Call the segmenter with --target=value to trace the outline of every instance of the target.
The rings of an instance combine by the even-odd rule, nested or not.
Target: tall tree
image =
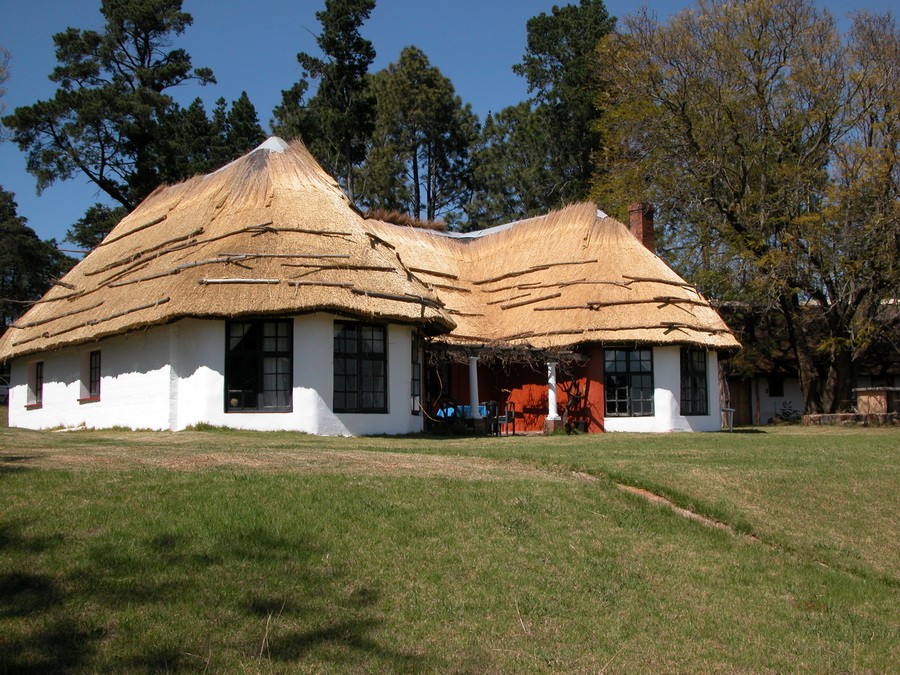
[[[174,36],[180,35],[192,22],[191,15],[181,11],[182,0],[103,0],[100,10],[107,22],[103,31],[69,29],[54,36],[58,65],[49,78],[60,86],[52,99],[17,109],[4,119],[20,148],[28,154],[28,170],[36,177],[39,191],[56,181],[82,174],[129,211],[160,183],[157,168],[158,146],[174,105],[166,90],[194,79],[203,84],[215,81],[209,68],[193,68],[189,55],[183,49],[169,49]]]
[[[9,78],[9,71],[8,67],[10,56],[9,52],[5,47],[0,47],[0,116],[6,111],[6,104],[1,100],[6,93],[5,83]],[[5,139],[5,132],[1,124],[0,127],[0,143]]]
[[[488,114],[473,150],[473,175],[476,188],[467,210],[470,223],[480,228],[491,227],[518,218],[539,214],[561,203],[559,195],[555,194],[557,185],[552,164],[552,130],[544,107],[535,109],[528,100],[508,107],[495,114]]]
[[[663,26],[645,11],[625,20],[623,32],[604,42],[601,60],[602,132],[609,143],[598,156],[600,167],[597,194],[617,194],[621,203],[640,198],[657,204],[670,238],[701,262],[692,269],[721,296],[746,298],[781,315],[789,334],[809,412],[834,412],[851,400],[852,373],[885,324],[882,303],[900,292],[900,107],[900,35],[892,18],[857,15],[851,34],[843,41],[831,16],[808,0],[700,0],[696,8],[683,11]]]
[[[375,51],[370,41],[361,37],[359,30],[375,6],[375,0],[326,0],[325,9],[315,14],[323,28],[316,41],[324,56],[320,58],[304,52],[298,53],[297,58],[303,70],[303,79],[288,90],[282,92],[282,103],[273,110],[273,131],[286,138],[302,137],[314,155],[330,174],[339,179],[352,200],[354,196],[353,170],[365,159],[366,145],[374,125],[374,102],[367,88],[366,76],[375,56]],[[319,82],[316,93],[310,100],[304,101],[308,86],[307,77]]]
[[[86,210],[85,215],[74,223],[67,232],[65,241],[78,245],[85,251],[89,251],[97,246],[121,219],[127,215],[128,211],[121,205],[112,207],[101,203],[95,203]]]
[[[246,93],[242,92],[241,96],[229,106],[224,98],[218,99],[211,118],[207,116],[202,100],[197,98],[187,108],[175,107],[171,115],[167,118],[165,142],[160,144],[161,151],[158,160],[161,182],[172,183],[184,180],[194,175],[210,172],[247,153],[265,140],[265,134],[258,121],[257,113]]]
[[[38,299],[46,292],[53,280],[62,276],[76,261],[58,251],[53,240],[41,241],[32,229],[26,225],[26,219],[17,215],[17,206],[13,193],[0,189],[0,333],[29,307],[30,302]]]
[[[532,97],[528,109],[521,105],[503,111],[486,122],[476,158],[476,173],[481,182],[472,217],[482,225],[514,217],[530,216],[548,209],[587,198],[594,166],[592,156],[600,146],[600,137],[593,125],[598,115],[593,103],[596,73],[593,61],[597,45],[615,26],[615,18],[609,15],[603,0],[580,0],[578,4],[553,7],[550,14],[543,13],[527,21],[527,47],[522,62],[513,67],[514,72],[526,79]],[[527,153],[517,154],[518,147],[527,148]]]
[[[469,150],[477,135],[478,122],[469,105],[464,105],[451,84],[417,47],[405,47],[398,61],[372,76],[371,89],[375,97],[377,114],[371,149],[364,173],[366,181],[361,201],[372,208],[398,210],[420,219],[433,220],[440,218],[456,221],[461,218],[471,191],[471,172]]]
[[[224,98],[218,100],[211,119],[207,114],[201,99],[197,98],[186,109],[174,104],[161,123],[159,140],[148,151],[148,162],[152,162],[156,172],[157,184],[178,182],[196,175],[210,172],[250,151],[266,138],[258,121],[255,109],[245,92],[229,107]],[[129,211],[124,205],[113,206],[97,203],[87,209],[84,216],[74,223],[67,233],[66,240],[88,250],[96,246]]]
[[[246,92],[242,91],[241,95],[232,104],[227,116],[226,145],[228,152],[228,162],[248,152],[266,140],[266,135],[259,122],[257,112]]]

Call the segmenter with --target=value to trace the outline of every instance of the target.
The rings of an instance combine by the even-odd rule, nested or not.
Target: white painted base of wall
[[[169,326],[158,326],[78,347],[13,361],[9,406],[10,425],[34,429],[70,427],[108,428],[118,426],[136,429],[181,430],[195,424],[206,423],[217,426],[268,431],[283,430],[325,435],[404,434],[423,430],[423,417],[412,414],[410,397],[412,328],[393,324],[388,327],[388,414],[334,414],[330,408],[333,392],[333,315],[319,313],[294,318],[293,411],[272,413],[225,413],[224,401],[225,323],[220,320],[183,319]],[[101,399],[80,404],[82,354],[101,349]],[[44,361],[43,405],[39,408],[28,409],[28,373],[36,360]]]

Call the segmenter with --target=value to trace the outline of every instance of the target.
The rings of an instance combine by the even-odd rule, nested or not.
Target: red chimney
[[[651,204],[643,203],[633,203],[629,205],[630,227],[631,232],[646,248],[655,253],[655,237],[653,221],[654,209]]]

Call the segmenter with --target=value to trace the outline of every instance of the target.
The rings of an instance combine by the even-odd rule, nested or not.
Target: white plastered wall
[[[753,424],[767,424],[775,418],[779,418],[783,416],[797,416],[802,415],[805,409],[805,400],[797,378],[779,378],[782,383],[782,395],[776,396],[770,390],[771,378],[755,377],[752,384],[752,416]]]
[[[293,411],[268,413],[225,413],[224,404],[225,321],[184,319],[175,323],[104,340],[81,349],[67,349],[42,355],[39,359],[21,359],[13,362],[10,398],[10,425],[29,428],[72,427],[84,425],[92,428],[124,427],[180,430],[197,423],[257,430],[289,430],[324,435],[399,434],[421,431],[423,419],[410,411],[411,348],[412,330],[409,326],[388,325],[388,414],[336,414],[331,411],[333,384],[333,315],[318,313],[294,318]],[[101,349],[101,395],[98,401],[79,403],[82,352]],[[43,407],[27,409],[29,364],[36,360],[44,361]]]
[[[661,346],[653,348],[654,390],[654,415],[638,417],[605,417],[604,424],[606,431],[639,432],[700,431],[718,431],[721,427],[721,416],[719,399],[717,354],[713,351],[707,352],[707,384],[709,396],[709,414],[687,416],[681,415],[680,404],[681,377],[680,346]]]
[[[138,331],[116,338],[46,353],[39,356],[15,360],[12,364],[12,385],[10,393],[9,418],[10,425],[34,429],[87,426],[92,428],[127,427],[138,429],[169,429],[168,377],[168,344],[159,337],[165,334],[165,327],[143,331]],[[82,380],[87,374],[85,369],[88,353],[95,350],[101,351],[101,379],[99,400],[83,401]],[[43,402],[40,408],[28,408],[28,377],[36,361],[43,361]]]

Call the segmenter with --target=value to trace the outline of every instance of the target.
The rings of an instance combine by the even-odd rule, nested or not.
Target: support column
[[[480,411],[478,396],[478,385],[477,362],[479,357],[475,356],[468,356],[469,368],[469,388],[470,410],[470,417],[477,420],[482,419]]]
[[[557,376],[556,372],[557,362],[548,362],[547,366],[548,370],[548,411],[547,420],[561,420],[558,412],[557,391]]]
[[[548,413],[544,422],[544,433],[548,434],[552,433],[563,426],[561,418],[558,411],[557,390],[557,374],[556,372],[557,362],[547,362],[548,374]]]

